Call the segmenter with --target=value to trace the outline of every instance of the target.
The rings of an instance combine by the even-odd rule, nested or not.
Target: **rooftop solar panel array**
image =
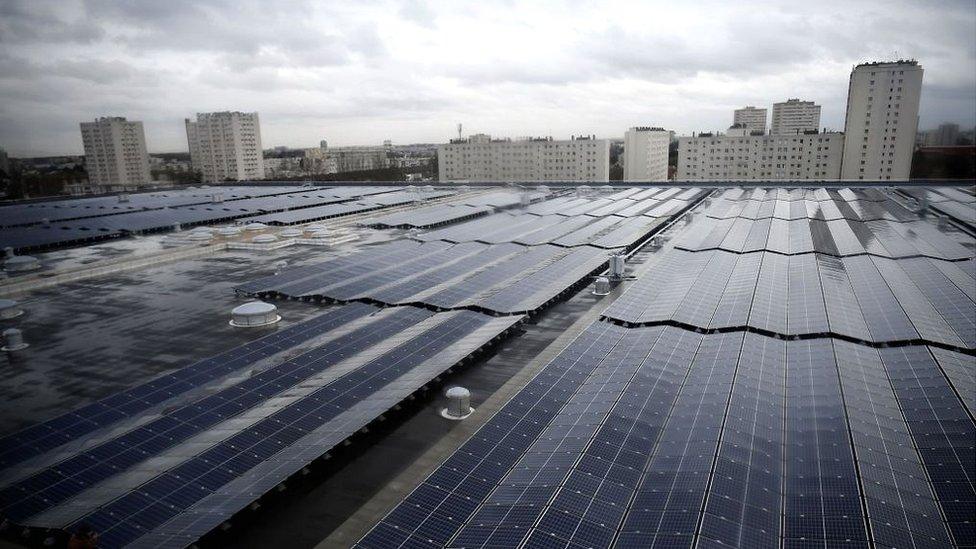
[[[329,204],[290,210],[247,218],[249,222],[260,222],[275,225],[288,225],[322,220],[347,215],[366,212],[390,206],[404,205],[453,195],[452,191],[436,191],[420,192],[396,191],[361,198],[354,201]]]
[[[249,198],[291,193],[301,191],[302,187],[294,186],[222,186],[216,187],[127,194],[124,202],[117,196],[110,196],[87,198],[76,198],[0,206],[0,227],[11,227],[23,225],[40,224],[44,220],[55,221],[112,215],[147,209],[159,209],[168,207],[209,204],[217,194],[225,201],[234,201]]]
[[[614,320],[636,324],[668,323],[713,329],[750,328],[786,336],[832,334],[868,342],[885,343],[923,340],[959,348],[976,349],[976,305],[970,295],[976,282],[953,262],[925,258],[891,259],[867,256],[839,258],[817,254],[787,256],[766,252],[737,254],[721,251],[692,252],[676,249],[661,258],[660,262],[608,308],[605,314]],[[944,275],[943,269],[956,271],[956,279],[965,285],[961,288]]]
[[[972,229],[976,229],[976,199],[970,187],[957,187],[915,188],[909,187],[901,190],[901,192],[924,203],[924,205],[957,221],[963,223]]]
[[[391,192],[392,188],[374,187],[339,187],[328,189],[306,189],[301,192],[286,193],[187,206],[161,207],[66,221],[58,221],[45,225],[0,229],[0,247],[10,246],[19,251],[110,238],[117,238],[133,232],[148,232],[171,229],[176,225],[187,226],[205,223],[214,223],[255,216],[268,212],[296,212],[310,206],[343,202],[353,198]]]
[[[524,209],[502,212],[423,233],[414,237],[423,241],[442,240],[453,242],[482,242],[490,244],[509,242],[527,245],[551,244],[570,247],[588,245],[606,249],[629,248],[645,238],[674,215],[690,206],[703,192],[696,189],[648,189],[632,188],[607,196],[581,197],[558,197],[536,203]],[[651,198],[632,199],[647,194],[666,195],[664,199]]]
[[[383,519],[357,545],[362,548],[415,547],[603,547],[648,548],[970,547],[976,545],[976,424],[973,413],[976,373],[976,284],[970,237],[952,239],[970,253],[958,261],[919,256],[897,259],[872,255],[783,254],[760,245],[753,254],[714,250],[668,250],[595,321]],[[807,201],[883,204],[889,198],[882,192],[812,189],[731,189],[721,194],[727,200],[777,200],[808,206]],[[706,236],[720,219],[706,217],[690,224],[688,232],[704,224]]]
[[[491,206],[473,206],[465,204],[444,204],[403,212],[399,212],[363,221],[360,225],[383,228],[425,228],[438,226],[484,215],[494,210]]]
[[[360,541],[359,547],[695,547],[793,547],[830,546],[933,547],[967,546],[972,540],[974,422],[939,372],[934,349],[923,346],[881,349],[830,339],[790,341],[743,332],[705,334],[674,327],[624,328],[599,320],[580,336]]]
[[[34,448],[47,454],[47,459],[3,471],[0,507],[5,518],[30,526],[70,528],[83,522],[98,530],[100,546],[186,546],[389,410],[393,406],[519,322],[520,316],[493,317],[469,311],[433,312],[406,306],[382,310],[356,303],[323,315],[333,320],[328,326],[316,318],[319,339],[312,346],[283,362],[266,364],[248,376],[233,376],[210,391],[169,402],[167,409],[147,411],[146,395],[164,390],[158,381],[139,393],[135,408],[125,410],[141,420],[110,431],[78,447]],[[237,369],[254,364],[247,360],[291,339],[272,341],[250,344],[251,354],[211,359],[207,364],[219,374],[226,372],[217,361]],[[82,435],[58,424],[69,436]]]
[[[363,300],[388,304],[423,304],[445,308],[465,307],[485,309],[499,313],[520,313],[536,310],[607,263],[607,252],[596,248],[569,249],[552,246],[525,247],[513,244],[488,245],[474,242],[453,245],[442,241],[419,243],[411,241],[397,241],[319,264],[285,271],[278,275],[247,283],[237,288],[240,292],[255,295],[277,295],[291,297],[313,297],[339,301]]]

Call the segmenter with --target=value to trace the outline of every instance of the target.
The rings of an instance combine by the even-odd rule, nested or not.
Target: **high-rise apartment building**
[[[734,115],[733,126],[744,127],[748,131],[761,131],[765,132],[767,115],[767,109],[763,108],[759,108],[752,106],[748,106],[734,111]]]
[[[802,101],[798,99],[789,99],[785,102],[774,103],[773,107],[770,134],[775,135],[793,135],[811,131],[818,131],[820,126],[821,106],[811,101]]]
[[[636,127],[628,129],[624,137],[624,181],[666,181],[668,177],[668,159],[670,140],[670,132],[662,128],[650,127]]]
[[[842,178],[857,180],[904,180],[909,179],[918,123],[918,114],[923,72],[922,68],[915,60],[892,62],[880,62],[866,63],[855,66],[850,77],[845,130],[847,137],[843,154]]]
[[[216,112],[214,113],[198,113],[195,122],[189,119],[185,120],[189,148],[193,168],[201,173],[203,182],[215,182],[263,179],[265,175],[259,120],[258,113],[228,112]]]
[[[143,124],[138,121],[129,121],[122,117],[101,117],[92,122],[81,122],[80,126],[85,154],[87,172],[90,184],[97,187],[120,188],[151,184],[151,178]]]
[[[443,182],[454,181],[558,181],[603,182],[609,181],[609,139],[597,139],[593,136],[575,136],[570,140],[554,140],[550,138],[535,138],[518,140],[502,139],[492,139],[489,135],[477,134],[465,139],[459,139],[438,147],[439,180]]]
[[[677,179],[683,181],[740,180],[775,180],[836,179],[840,177],[844,135],[836,132],[810,133],[786,135],[715,135],[706,133],[695,136],[678,138]]]

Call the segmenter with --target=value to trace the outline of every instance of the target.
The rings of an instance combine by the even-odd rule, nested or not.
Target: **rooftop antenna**
[[[458,140],[461,140],[462,138],[462,124],[460,123],[457,124]]]

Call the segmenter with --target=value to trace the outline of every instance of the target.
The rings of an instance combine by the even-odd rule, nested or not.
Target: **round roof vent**
[[[315,239],[325,239],[330,237],[329,231],[323,229],[314,232],[309,235],[310,238]]]
[[[17,301],[8,299],[0,299],[0,320],[7,320],[15,318],[23,314],[23,310],[21,310]]]
[[[187,237],[188,240],[195,241],[209,241],[212,239],[212,235],[208,232],[191,232]]]
[[[262,234],[254,237],[251,240],[252,243],[261,244],[265,244],[275,242],[279,239],[275,236],[270,234]]]
[[[441,415],[447,419],[458,420],[466,418],[474,411],[470,404],[470,392],[466,389],[462,387],[452,387],[447,390],[446,394],[448,401],[448,406],[441,411]]]
[[[246,225],[244,230],[251,231],[259,231],[267,229],[267,225],[263,223],[254,222]]]
[[[10,329],[4,330],[2,334],[3,340],[3,345],[0,350],[10,352],[21,350],[29,346],[28,344],[24,342],[22,333],[19,329],[11,328]]]
[[[274,324],[281,320],[277,307],[272,304],[260,301],[254,301],[240,305],[232,310],[232,317],[230,324],[237,327],[255,327],[266,326]]]
[[[305,232],[314,232],[327,229],[326,228],[326,226],[319,224],[314,224],[304,227]]]
[[[4,269],[9,272],[24,272],[36,270],[41,268],[41,263],[36,257],[30,256],[13,256],[5,260],[4,265]]]
[[[287,238],[295,238],[303,236],[303,232],[301,229],[293,228],[283,230],[280,234],[281,236]]]
[[[607,277],[597,277],[595,281],[595,286],[593,292],[594,295],[600,296],[604,296],[609,294],[611,290],[610,281]]]
[[[227,227],[223,227],[218,229],[218,233],[222,236],[232,236],[241,234],[241,229],[236,226],[229,226]]]

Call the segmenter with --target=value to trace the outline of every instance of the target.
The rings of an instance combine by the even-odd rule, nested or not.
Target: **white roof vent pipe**
[[[452,387],[447,390],[446,394],[448,402],[448,406],[441,411],[442,417],[453,420],[463,420],[474,412],[470,405],[470,392],[466,389],[462,387]]]
[[[609,294],[611,290],[610,280],[606,277],[596,277],[594,285],[593,295],[601,296],[605,296]]]
[[[5,260],[4,265],[4,269],[8,272],[27,272],[37,270],[41,268],[41,263],[36,257],[30,256],[17,256],[15,255]]]
[[[0,350],[7,352],[13,352],[21,350],[28,347],[28,344],[24,342],[21,330],[14,328],[10,328],[2,332],[3,340],[3,346]]]
[[[232,317],[230,324],[236,327],[257,327],[273,325],[281,320],[277,307],[272,304],[260,301],[253,301],[241,305],[233,309],[231,313]]]
[[[16,318],[23,314],[24,311],[20,308],[17,301],[8,299],[0,299],[0,320],[8,320]]]

